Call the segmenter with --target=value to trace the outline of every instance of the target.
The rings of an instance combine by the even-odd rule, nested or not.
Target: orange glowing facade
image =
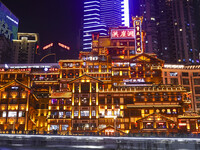
[[[110,36],[101,36],[97,33],[93,33],[92,52],[80,52],[79,60],[60,60],[58,64],[36,64],[28,66],[10,65],[1,68],[0,73],[1,77],[0,124],[1,130],[8,130],[7,126],[23,131],[34,130],[41,132],[47,132],[51,133],[55,131],[61,134],[82,134],[88,132],[92,134],[98,133],[104,135],[135,133],[141,132],[146,133],[157,132],[155,133],[199,132],[199,126],[200,116],[194,113],[189,113],[191,102],[186,96],[186,89],[181,85],[167,85],[163,84],[163,79],[164,61],[160,60],[153,54],[148,54],[144,53],[144,33],[141,29],[142,18],[133,18],[134,28],[127,28],[121,27],[111,29]],[[20,119],[24,120],[24,128],[19,128],[20,123]],[[15,110],[18,115],[8,115]],[[22,105],[24,110],[21,110]]]

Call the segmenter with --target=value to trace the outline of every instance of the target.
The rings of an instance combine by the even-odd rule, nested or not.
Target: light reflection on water
[[[48,148],[46,146],[45,148],[37,147],[32,148],[30,147],[25,147],[21,146],[17,145],[19,146],[7,147],[0,147],[0,150],[102,150],[104,149],[108,150],[109,148],[105,148],[104,146],[93,146],[87,145],[71,146],[65,146],[67,147],[60,146]],[[113,150],[115,149],[113,148],[112,148],[110,150],[114,149]]]
[[[129,150],[127,149],[133,150],[131,149],[142,150],[194,150],[200,150],[200,139],[196,138],[155,138],[147,137],[149,138],[137,137],[107,137],[85,136],[50,136],[36,135],[32,136],[26,135],[0,135],[0,150],[105,150],[120,150],[124,149]]]

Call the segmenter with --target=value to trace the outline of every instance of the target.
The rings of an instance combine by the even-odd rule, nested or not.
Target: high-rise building
[[[0,63],[5,64],[12,63],[13,45],[12,41],[13,39],[17,39],[18,26],[19,20],[1,1],[0,4]]]
[[[129,0],[100,0],[100,17],[101,23],[105,24],[108,28],[112,27],[125,26],[130,26],[129,24],[130,20],[129,15]]]
[[[1,1],[0,3],[0,34],[3,35],[7,38],[11,40],[13,39],[17,39],[17,35],[18,29],[19,19],[4,5]]]
[[[150,53],[154,52],[156,53],[158,49],[158,42],[157,27],[156,21],[157,13],[157,9],[155,0],[140,0],[140,15],[144,17],[143,28],[146,33],[146,35],[145,48],[146,52]]]
[[[107,35],[106,25],[101,24],[100,21],[100,0],[93,1],[89,0],[85,0],[84,3],[84,17],[83,34],[83,50],[86,51],[90,51],[92,48],[92,32],[100,32],[100,35]]]
[[[12,42],[3,35],[0,35],[0,63],[3,64],[7,64],[12,63],[12,51],[13,53],[12,49],[13,45]]]
[[[174,0],[172,4],[173,15],[172,17],[174,25],[175,43],[176,53],[176,57],[179,63],[180,62],[188,64],[195,64],[199,63],[199,59],[200,49],[198,46],[199,40],[197,37],[197,32],[198,30],[196,20],[200,15],[196,17],[195,14],[196,13],[195,6],[195,0],[189,0],[191,1],[186,0],[182,0],[176,1]]]
[[[34,63],[35,57],[35,55],[37,52],[38,43],[39,39],[39,35],[35,33],[18,33],[18,37],[17,40],[13,40],[13,50],[14,52],[13,57],[14,63],[18,64],[19,63]]]
[[[199,9],[200,5],[198,1],[193,0],[187,1],[189,0],[170,0],[172,1],[166,0],[139,0],[139,5],[140,11],[139,15],[144,16],[143,28],[146,33],[146,40],[145,44],[146,52],[153,52],[157,54],[159,58],[164,59],[168,63],[194,64],[199,64],[199,59],[200,47],[199,43],[200,37],[198,36],[199,18]]]
[[[128,21],[130,20],[129,13],[129,0],[94,0],[96,1],[89,0],[85,0],[84,3],[84,12],[83,31],[83,51],[91,51],[92,47],[92,33],[96,32],[100,33],[100,36],[103,36],[108,35],[108,30],[110,27],[127,26],[129,27],[130,22]]]

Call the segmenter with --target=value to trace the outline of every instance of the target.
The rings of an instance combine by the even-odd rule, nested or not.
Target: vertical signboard
[[[133,23],[134,23],[135,33],[135,48],[136,54],[140,54],[143,53],[142,40],[142,29],[141,24],[142,26],[142,19],[144,18],[140,18],[136,17],[138,18],[134,18]]]

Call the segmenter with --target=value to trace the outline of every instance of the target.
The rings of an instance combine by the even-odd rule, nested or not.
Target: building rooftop
[[[0,68],[14,69],[18,69],[33,68],[51,68],[55,67],[56,68],[60,68],[59,64],[57,63],[37,63],[33,64],[0,64]]]

